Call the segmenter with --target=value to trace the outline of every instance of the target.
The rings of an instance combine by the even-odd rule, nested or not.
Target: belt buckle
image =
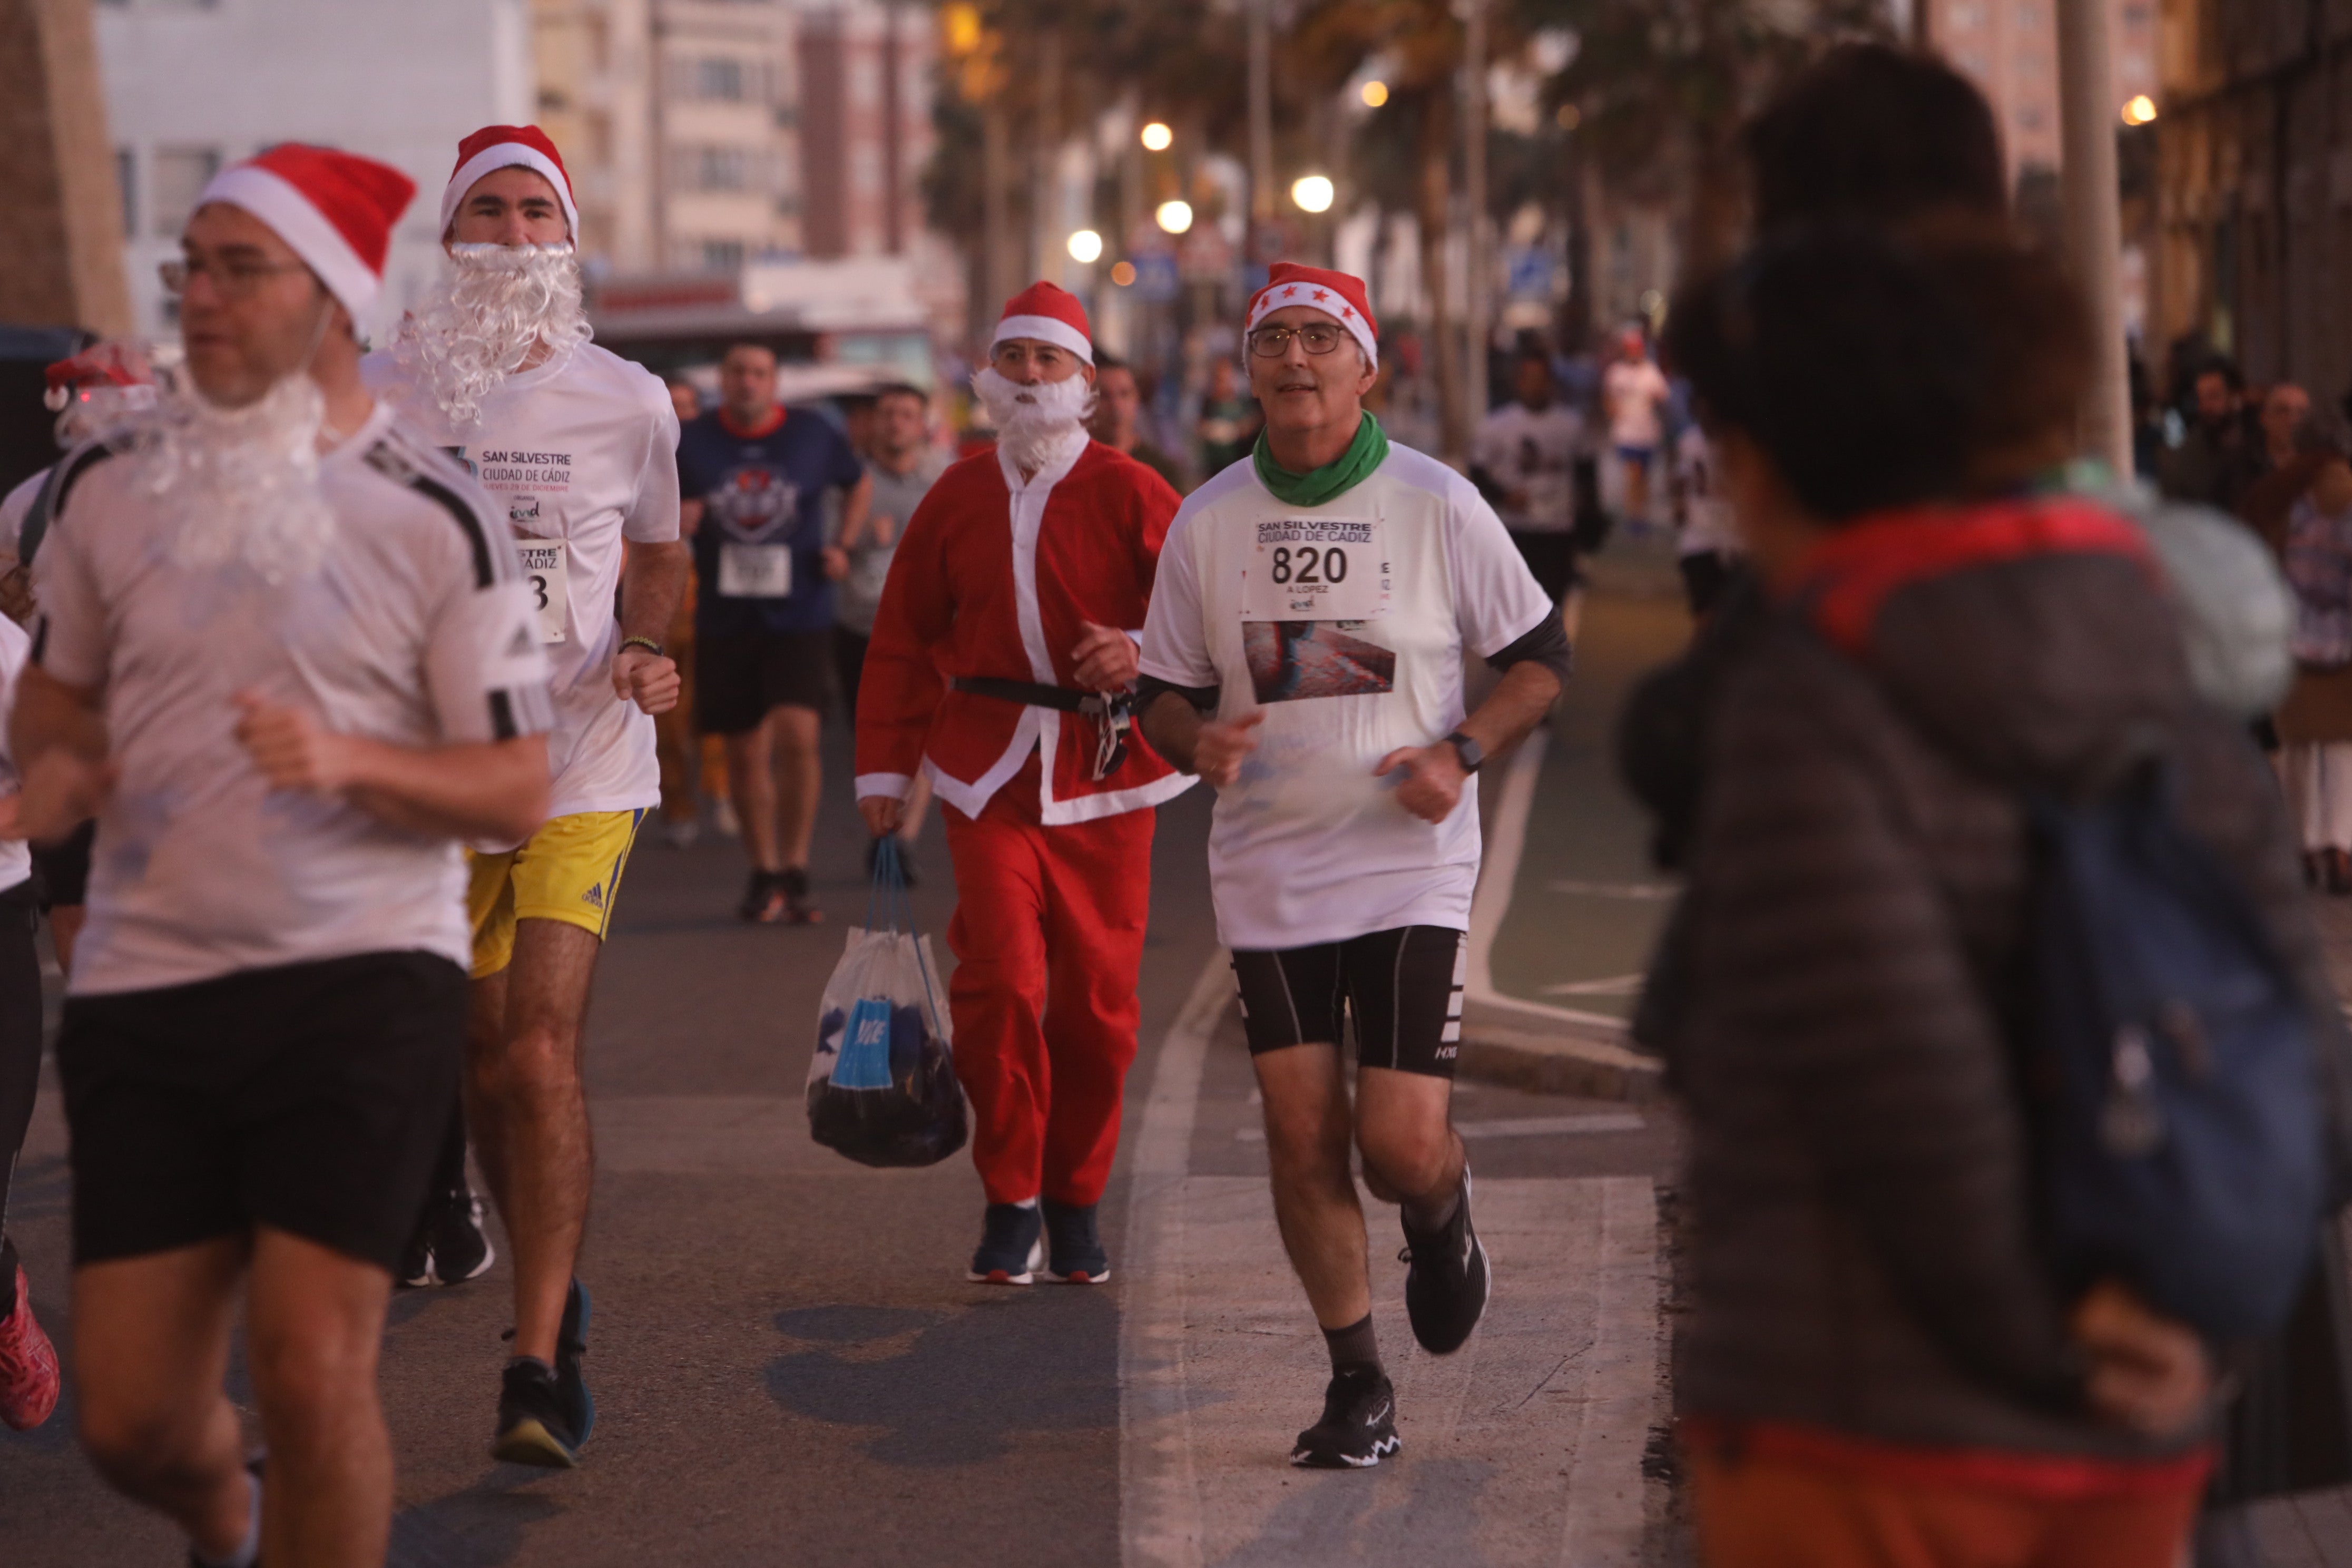
[[[1118,768],[1124,761],[1127,746],[1127,735],[1131,724],[1131,701],[1124,692],[1115,694],[1091,693],[1081,701],[1080,712],[1094,720],[1097,730],[1097,743],[1092,775],[1093,782],[1099,783]]]

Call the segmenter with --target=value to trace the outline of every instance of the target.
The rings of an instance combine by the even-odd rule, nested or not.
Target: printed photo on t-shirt
[[[1393,691],[1397,658],[1394,650],[1343,632],[1339,622],[1253,622],[1244,623],[1244,647],[1256,700],[1261,704],[1318,698],[1388,693]]]
[[[783,476],[763,466],[748,465],[736,468],[707,500],[710,515],[730,535],[750,542],[761,542],[779,533],[793,531],[798,525],[798,488]]]

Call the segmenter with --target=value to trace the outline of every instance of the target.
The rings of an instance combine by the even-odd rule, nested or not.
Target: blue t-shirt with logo
[[[705,504],[692,543],[697,579],[697,637],[827,630],[835,618],[833,585],[824,574],[824,494],[830,488],[850,489],[863,477],[864,468],[839,430],[815,412],[793,412],[766,435],[747,437],[729,428],[717,410],[688,421],[681,429],[677,460],[681,496]]]

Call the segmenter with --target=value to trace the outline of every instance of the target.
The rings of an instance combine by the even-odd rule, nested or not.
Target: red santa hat
[[[1369,303],[1368,291],[1364,280],[1343,272],[1279,261],[1270,268],[1269,282],[1250,300],[1244,331],[1254,331],[1270,312],[1294,306],[1307,307],[1326,314],[1348,330],[1362,350],[1367,364],[1377,365],[1379,358],[1377,324]]]
[[[1049,282],[1038,281],[1006,301],[991,346],[1016,338],[1034,339],[1061,346],[1090,365],[1094,363],[1088,321],[1082,303],[1073,294]]]
[[[215,176],[201,194],[198,205],[221,201],[257,216],[285,241],[354,318],[363,315],[379,295],[393,228],[415,195],[416,185],[408,176],[389,165],[329,148],[289,142],[276,146]]]
[[[446,237],[467,193],[482,178],[505,167],[525,167],[543,176],[551,184],[565,215],[569,236],[576,244],[581,227],[569,177],[554,142],[536,126],[491,125],[476,132],[460,142],[457,161],[440,202],[440,233]]]

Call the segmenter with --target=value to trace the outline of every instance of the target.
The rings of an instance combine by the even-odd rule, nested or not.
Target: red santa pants
[[[973,1155],[990,1203],[1019,1203],[1039,1196],[1071,1205],[1094,1205],[1107,1185],[1120,1125],[1124,1078],[1137,1051],[1137,984],[1149,908],[1150,855],[1156,817],[1148,808],[1081,824],[1047,826],[1040,822],[1038,763],[1034,753],[1026,766],[995,794],[976,819],[949,806],[943,813],[960,900],[947,937],[959,963],[950,987],[956,1068],[974,1111]]]

